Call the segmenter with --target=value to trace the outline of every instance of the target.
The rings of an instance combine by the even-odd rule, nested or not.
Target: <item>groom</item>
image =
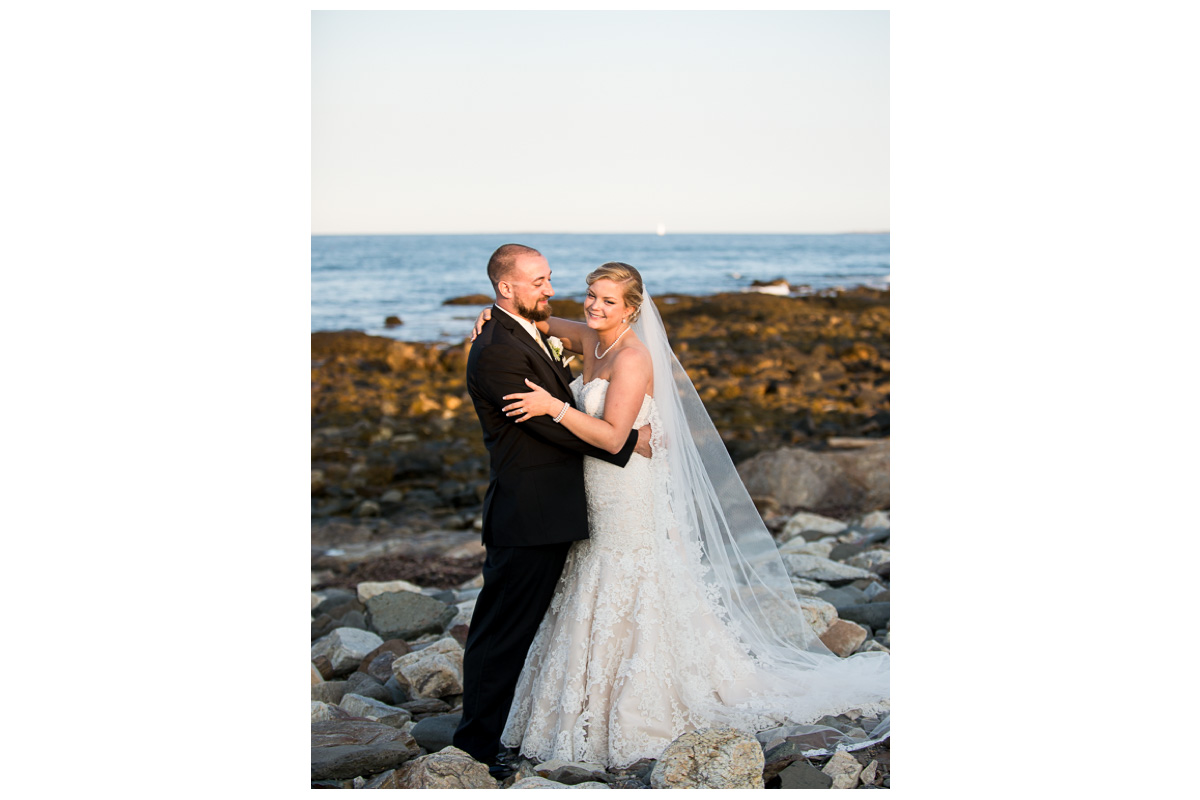
[[[533,323],[549,318],[552,289],[548,261],[536,250],[519,244],[505,244],[493,253],[486,269],[496,295],[492,315],[471,347],[467,363],[467,384],[490,456],[490,481],[483,507],[484,585],[476,601],[465,649],[463,715],[454,737],[454,745],[491,766],[492,775],[503,778],[512,770],[496,761],[501,751],[500,739],[524,660],[560,577],[571,543],[589,537],[582,459],[585,454],[624,467],[634,450],[649,457],[649,427],[631,432],[623,449],[615,455],[585,443],[548,416],[537,416],[517,426],[503,411],[503,395],[529,391],[527,377],[556,397],[574,405],[568,368],[555,356]]]

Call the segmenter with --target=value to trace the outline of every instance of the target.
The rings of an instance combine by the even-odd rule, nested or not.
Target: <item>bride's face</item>
[[[625,304],[623,286],[609,279],[603,278],[594,281],[589,288],[584,302],[585,320],[588,326],[598,331],[605,331],[620,326],[622,322],[633,310]]]

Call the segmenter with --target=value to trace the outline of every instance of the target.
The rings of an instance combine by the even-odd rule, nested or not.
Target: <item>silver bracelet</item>
[[[565,401],[562,409],[554,419],[553,421],[559,424],[566,413],[569,407],[569,403]]]

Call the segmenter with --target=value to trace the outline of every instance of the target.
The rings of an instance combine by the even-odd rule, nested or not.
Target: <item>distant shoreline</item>
[[[879,299],[890,296],[890,285],[886,287],[858,283],[842,287],[825,287],[814,289],[805,284],[792,285],[793,291],[785,296],[769,291],[759,291],[749,288],[736,292],[692,293],[667,293],[654,298],[663,313],[680,301],[709,301],[723,297],[740,298],[749,296],[780,297],[793,300],[816,299],[829,299],[866,293]],[[310,330],[310,334],[357,333],[380,337],[409,344],[435,347],[439,349],[459,345],[463,341],[444,338],[414,340],[392,335],[393,331],[351,327]],[[557,308],[554,315],[569,319],[582,319],[582,292],[575,293],[559,292],[551,302]],[[447,298],[442,305],[459,307],[464,311],[463,320],[468,313],[478,314],[478,310],[493,304],[491,299],[474,303],[457,303],[461,298]],[[395,333],[402,332],[402,327],[396,327]]]

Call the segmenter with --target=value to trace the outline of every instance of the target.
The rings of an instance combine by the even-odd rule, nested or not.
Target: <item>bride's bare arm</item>
[[[582,354],[586,343],[590,341],[596,334],[584,323],[551,316],[548,320],[548,328],[543,328],[544,323],[537,323],[538,327],[545,333],[559,338],[563,343],[564,349],[573,353]]]
[[[568,430],[586,442],[609,452],[618,452],[624,444],[640,409],[652,375],[651,361],[647,352],[628,347],[614,356],[613,373],[605,398],[605,409],[603,418],[598,419],[567,405],[560,421]],[[530,381],[525,382],[534,389],[530,392],[505,395],[503,399],[511,402],[502,409],[518,423],[543,414],[557,417],[564,409],[564,403]]]

